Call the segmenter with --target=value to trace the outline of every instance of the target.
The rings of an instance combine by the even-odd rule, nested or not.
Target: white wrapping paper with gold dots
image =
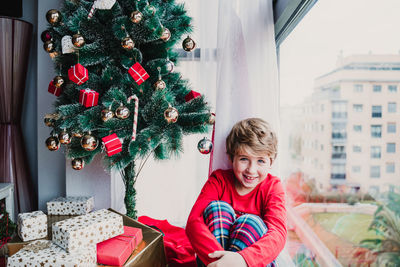
[[[108,210],[103,209],[88,214],[57,222],[52,225],[52,238],[53,242],[70,252],[78,251],[82,248],[93,245],[121,234],[123,234],[123,221],[122,216]]]
[[[59,197],[48,202],[47,203],[47,209],[48,215],[83,215],[88,213],[92,211],[94,207],[94,198],[92,197],[76,196],[78,197]]]
[[[36,239],[43,238],[47,237],[47,216],[41,211],[33,211],[35,212],[23,213],[18,214],[18,234],[23,241],[28,241]]]
[[[90,246],[80,250],[73,254],[67,253],[65,250],[48,240],[38,240],[30,243],[13,255],[8,258],[7,266],[43,266],[47,267],[54,266],[74,267],[79,266],[96,266],[97,257],[96,246]]]

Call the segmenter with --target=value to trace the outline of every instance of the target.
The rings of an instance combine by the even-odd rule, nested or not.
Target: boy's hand
[[[244,259],[240,254],[236,252],[226,251],[216,251],[207,255],[211,258],[219,258],[218,260],[213,262],[206,266],[209,267],[248,267],[247,264]]]

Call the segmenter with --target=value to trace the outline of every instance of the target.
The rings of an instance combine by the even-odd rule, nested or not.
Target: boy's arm
[[[223,187],[222,186],[222,182],[213,175],[212,174],[203,187],[200,194],[193,207],[189,216],[186,227],[186,233],[190,241],[192,246],[202,262],[206,265],[216,260],[208,257],[208,254],[218,250],[224,250],[210,231],[204,221],[203,216],[203,211],[211,201],[215,200],[219,200],[219,193]]]
[[[275,259],[283,249],[285,245],[287,232],[286,222],[285,196],[282,184],[278,181],[274,183],[274,184],[269,194],[269,197],[265,207],[265,212],[262,218],[268,228],[267,234],[250,246],[239,252],[245,260],[248,266],[256,267],[260,266],[264,267]]]

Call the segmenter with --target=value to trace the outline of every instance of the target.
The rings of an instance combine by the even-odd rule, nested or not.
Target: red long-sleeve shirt
[[[286,215],[284,190],[279,178],[268,174],[265,180],[260,183],[249,193],[242,196],[238,194],[235,188],[235,178],[233,170],[216,170],[211,175],[203,187],[199,196],[190,213],[186,227],[186,233],[194,249],[201,260],[207,265],[217,259],[208,258],[208,254],[223,249],[206,225],[203,218],[203,211],[212,200],[221,200],[230,204],[238,215],[246,213],[257,215],[262,219],[268,228],[267,234],[250,246],[239,252],[246,262],[249,267],[263,267],[275,259],[279,254],[285,245],[287,232],[286,225]]]

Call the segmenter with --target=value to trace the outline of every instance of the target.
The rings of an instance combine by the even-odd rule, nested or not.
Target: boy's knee
[[[213,200],[215,201],[211,201],[207,206],[205,210],[205,213],[208,210],[212,210],[216,209],[221,210],[232,212],[234,215],[235,213],[233,209],[227,202],[219,200]]]
[[[251,214],[245,214],[236,219],[235,224],[236,225],[249,224],[256,228],[260,229],[260,231],[265,231],[265,234],[268,230],[268,229],[264,222],[259,216]]]

